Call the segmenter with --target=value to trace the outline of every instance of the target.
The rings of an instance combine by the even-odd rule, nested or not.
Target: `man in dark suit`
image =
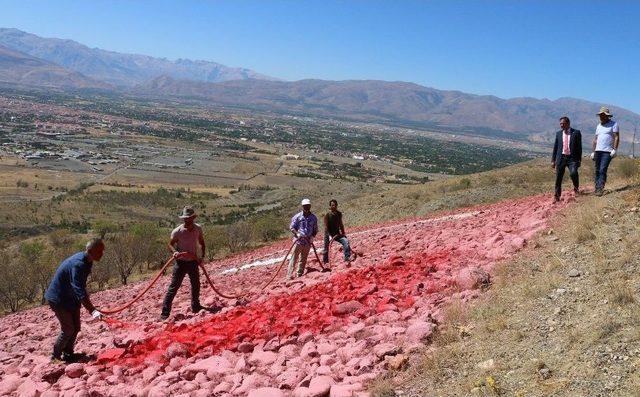
[[[560,201],[562,181],[567,167],[574,187],[574,192],[578,195],[579,183],[578,167],[580,167],[582,155],[582,143],[580,131],[570,127],[570,121],[568,117],[564,116],[559,119],[561,128],[556,134],[552,158],[552,168],[555,168],[556,172],[555,189],[554,202]]]

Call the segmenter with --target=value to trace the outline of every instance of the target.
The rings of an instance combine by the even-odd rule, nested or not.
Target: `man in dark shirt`
[[[337,200],[333,199],[330,202],[330,210],[324,217],[324,224],[325,230],[323,260],[324,264],[328,264],[329,260],[329,244],[331,239],[338,242],[343,246],[344,260],[349,263],[351,260],[351,249],[346,234],[342,219],[342,213],[337,209],[338,205]]]
[[[97,238],[88,242],[85,251],[76,253],[63,261],[58,267],[48,288],[45,293],[45,297],[60,323],[61,331],[54,345],[52,359],[73,362],[82,356],[74,353],[74,347],[77,335],[80,330],[80,305],[84,306],[91,314],[94,319],[101,319],[102,315],[91,302],[86,289],[87,278],[90,273],[94,261],[100,261],[104,252],[104,242]]]

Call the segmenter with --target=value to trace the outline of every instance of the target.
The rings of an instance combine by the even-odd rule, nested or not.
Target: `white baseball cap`
[[[311,205],[311,201],[307,198],[306,198],[301,201],[301,205]]]

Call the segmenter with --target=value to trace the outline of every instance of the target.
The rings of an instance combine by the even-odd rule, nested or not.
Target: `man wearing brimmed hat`
[[[600,122],[597,126],[595,136],[592,145],[591,159],[595,161],[595,195],[602,196],[607,177],[607,173],[608,167],[611,161],[616,155],[619,143],[619,127],[616,121],[611,120],[612,116],[608,108],[602,106],[598,114]]]
[[[193,208],[189,206],[185,206],[179,218],[184,222],[171,232],[171,239],[168,245],[176,261],[174,265],[171,282],[163,302],[161,318],[163,321],[169,317],[173,300],[186,274],[190,275],[189,276],[191,287],[191,309],[195,314],[204,308],[200,305],[199,295],[200,289],[199,270],[198,266],[205,254],[206,249],[201,226],[195,223],[196,214]],[[201,256],[198,256],[198,244],[201,248]]]
[[[296,273],[297,277],[301,277],[304,273],[309,252],[311,247],[312,239],[317,235],[318,229],[318,224],[317,217],[311,211],[311,201],[306,198],[301,201],[302,211],[292,217],[290,225],[290,230],[295,238],[295,246],[289,262],[287,275],[288,279],[292,279],[294,271],[299,259],[299,264]]]

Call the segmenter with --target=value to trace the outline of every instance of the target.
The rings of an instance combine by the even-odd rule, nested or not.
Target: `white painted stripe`
[[[418,225],[428,223],[432,223],[440,221],[444,221],[462,219],[468,218],[480,214],[480,211],[473,211],[471,212],[463,213],[445,216],[439,218],[429,219],[419,221],[403,223],[375,229],[351,233],[350,236],[355,236],[365,234],[377,233],[383,231],[403,227],[409,225]],[[234,274],[242,270],[247,270],[255,267],[268,266],[283,261],[285,256],[280,256],[274,258],[266,259],[262,259],[236,267],[229,268],[219,273],[221,275]],[[322,254],[324,252],[322,247],[318,249],[318,254]],[[272,253],[274,255],[285,250]]]

